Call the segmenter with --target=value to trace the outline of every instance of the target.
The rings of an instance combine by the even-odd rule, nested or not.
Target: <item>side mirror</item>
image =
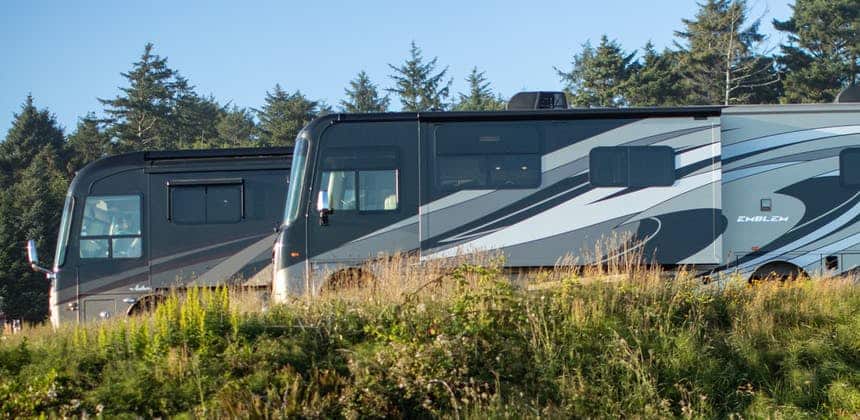
[[[326,210],[330,210],[329,201],[329,196],[327,190],[321,190],[318,195],[317,202],[317,210],[319,211]]]
[[[39,265],[38,252],[36,246],[35,240],[31,239],[27,241],[27,253],[28,263],[31,265]]]
[[[334,213],[334,210],[330,208],[329,197],[327,190],[321,190],[318,195],[317,202],[317,209],[320,217],[319,222],[321,226],[325,226],[329,224],[329,215]]]
[[[35,240],[30,239],[27,242],[26,250],[27,248],[27,256],[28,262],[34,271],[41,272],[47,274],[49,278],[53,275],[53,271],[50,270],[39,265],[38,253]]]

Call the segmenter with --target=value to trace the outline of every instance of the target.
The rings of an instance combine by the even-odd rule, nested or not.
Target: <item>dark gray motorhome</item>
[[[273,229],[280,222],[291,161],[291,150],[284,148],[238,149],[138,152],[103,158],[81,169],[71,183],[65,203],[53,268],[46,273],[51,280],[50,299],[51,320],[55,325],[65,321],[85,321],[130,313],[153,301],[164,289],[191,284],[202,285],[239,284],[269,288],[271,274],[262,270],[269,266],[275,235]]]
[[[614,236],[633,239],[649,262],[670,266],[686,265],[708,272],[789,273],[798,271],[832,273],[848,271],[860,263],[860,111],[856,104],[619,109],[580,109],[455,113],[395,113],[368,115],[333,114],[317,119],[299,133],[283,227],[275,248],[273,290],[276,301],[293,294],[316,294],[330,277],[384,253],[415,252],[423,259],[446,257],[477,250],[501,252],[510,268],[551,266],[568,254],[580,265],[594,262],[595,243]]]

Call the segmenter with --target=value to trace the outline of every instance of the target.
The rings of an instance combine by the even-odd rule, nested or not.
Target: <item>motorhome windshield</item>
[[[70,191],[66,197],[60,225],[55,255],[54,266],[55,270],[64,264],[71,223],[74,204],[74,198]]]
[[[295,145],[291,170],[289,187],[286,204],[284,219],[284,223],[288,225],[295,221],[298,216],[300,197],[305,173],[305,169],[307,158],[307,141],[303,139],[298,139]]]

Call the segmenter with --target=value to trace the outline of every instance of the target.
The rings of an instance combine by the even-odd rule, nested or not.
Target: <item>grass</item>
[[[683,272],[670,279],[655,268],[626,263],[580,270],[558,268],[512,282],[493,260],[421,263],[396,257],[372,269],[378,274],[374,283],[259,311],[252,297],[231,295],[227,290],[192,290],[183,298],[173,296],[149,316],[90,325],[32,329],[0,341],[0,417],[67,416],[144,417],[440,417],[457,418],[586,417],[857,417],[860,412],[860,288],[850,279],[818,279],[750,285],[736,279],[720,289],[705,289]]]

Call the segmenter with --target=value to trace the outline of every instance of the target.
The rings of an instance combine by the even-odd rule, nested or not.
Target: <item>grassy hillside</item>
[[[849,280],[811,280],[750,286],[738,281],[721,290],[705,290],[683,274],[668,282],[656,271],[630,267],[613,275],[555,270],[537,276],[540,284],[519,288],[499,275],[493,264],[426,267],[395,262],[372,286],[329,294],[313,302],[299,301],[261,311],[228,295],[227,291],[193,291],[184,299],[173,298],[149,317],[55,330],[41,327],[0,342],[0,417],[63,415],[230,417],[431,417],[468,418],[509,417],[726,416],[737,412],[745,417],[857,416],[860,411],[860,289]]]

